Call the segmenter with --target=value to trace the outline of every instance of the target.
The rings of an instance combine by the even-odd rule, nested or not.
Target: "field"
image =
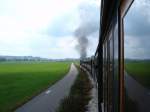
[[[68,72],[70,64],[69,62],[1,62],[0,65],[0,112],[10,112],[18,106],[19,106],[36,95],[40,92],[56,82],[57,81],[59,80]]]
[[[131,62],[127,62],[125,65],[127,73],[130,74],[130,75],[144,86],[150,89],[150,61],[129,61]]]

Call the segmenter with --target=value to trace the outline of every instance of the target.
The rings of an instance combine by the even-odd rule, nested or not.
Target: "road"
[[[134,79],[128,74],[127,73],[126,71],[125,74],[125,87],[128,94],[131,99],[137,103],[137,105],[139,112],[150,112],[150,90],[141,85],[141,84]]]
[[[48,88],[48,89],[37,96],[35,97],[31,100],[22,106],[18,108],[15,112],[55,112],[60,103],[61,99],[62,99],[69,94],[70,89],[78,73],[78,71],[76,67],[75,68],[74,64],[71,64],[70,70],[68,74],[62,79],[52,86]]]

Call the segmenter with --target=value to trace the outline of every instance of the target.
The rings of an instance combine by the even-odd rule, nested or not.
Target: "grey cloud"
[[[125,39],[125,56],[126,58],[141,59],[150,59],[150,49],[149,51],[150,47],[149,40],[150,40],[148,36],[143,38],[139,37],[135,36],[137,37],[131,36],[126,36]]]
[[[145,1],[145,3],[147,3],[147,7],[143,5],[144,6],[138,6],[136,2],[138,1],[136,0],[135,1],[129,11],[125,18],[125,33],[128,35],[137,36],[141,35],[139,36],[145,36],[150,35],[150,14],[148,8],[150,8],[150,2],[147,2],[146,1],[146,0]]]
[[[150,11],[149,13],[150,6],[150,2],[147,0],[142,0],[142,4],[138,4],[138,2],[141,3],[137,0],[135,0],[135,1],[129,11],[125,18],[125,56],[126,58],[147,59],[149,58],[150,60],[150,43],[149,45],[150,39]]]

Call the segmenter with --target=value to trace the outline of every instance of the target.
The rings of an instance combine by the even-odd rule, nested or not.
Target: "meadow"
[[[51,85],[62,78],[69,70],[70,66],[70,62],[0,62],[0,112],[11,112],[16,108],[24,103],[47,88]]]
[[[125,65],[126,70],[129,75],[130,75],[144,86],[145,86],[145,87],[150,89],[150,61],[129,61],[131,62],[127,62]]]

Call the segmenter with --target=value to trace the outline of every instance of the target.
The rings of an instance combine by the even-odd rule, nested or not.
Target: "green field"
[[[0,65],[0,112],[10,112],[18,106],[22,104],[36,95],[40,92],[48,87],[53,84],[60,79],[68,72],[70,64],[69,62],[1,62]]]
[[[130,75],[144,86],[150,89],[150,61],[130,61],[132,62],[127,62],[125,65],[127,73],[130,74]]]

